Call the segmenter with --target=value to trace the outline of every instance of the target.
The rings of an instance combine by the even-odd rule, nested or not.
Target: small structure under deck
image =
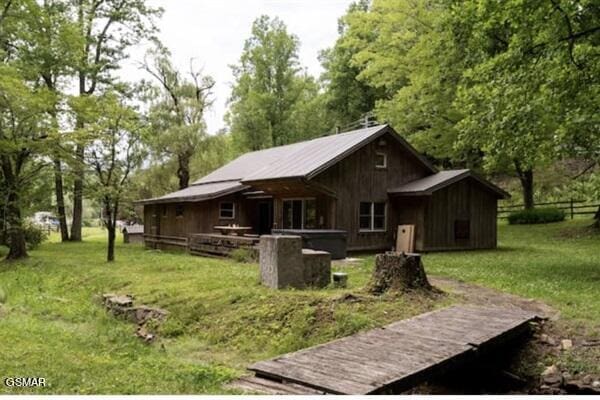
[[[443,373],[451,367],[456,367],[484,356],[488,350],[496,350],[527,330],[530,322],[538,318],[535,314],[524,310],[491,307],[455,306],[422,315],[306,349],[257,363],[248,368],[257,376],[244,378],[232,386],[244,391],[285,394],[287,385],[290,393],[300,393],[304,387],[306,393],[357,394],[400,393]]]

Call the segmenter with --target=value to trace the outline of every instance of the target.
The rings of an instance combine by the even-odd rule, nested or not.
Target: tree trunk
[[[107,259],[107,262],[113,262],[115,259],[115,253],[114,248],[115,246],[116,228],[114,223],[111,223],[109,227],[107,227],[108,235]]]
[[[104,199],[105,219],[105,225],[107,229],[108,234],[107,255],[107,262],[113,262],[115,259],[115,250],[116,228],[116,221],[118,213],[119,202],[115,201],[113,206],[111,208],[111,203],[110,199]]]
[[[414,289],[418,289],[433,290],[428,280],[422,263],[420,254],[408,254],[402,253],[388,252],[383,254],[378,254],[375,259],[375,266],[370,285],[370,292],[377,295],[383,294],[389,290],[396,291],[402,291]]]
[[[56,158],[54,162],[55,193],[57,206],[57,211],[59,222],[61,237],[61,241],[65,242],[69,240],[69,235],[67,223],[66,218],[65,206],[64,201],[64,194],[63,179],[61,163],[60,159]]]
[[[593,225],[592,226],[597,229],[600,229],[600,205],[597,210],[594,217],[595,221]]]
[[[524,206],[525,210],[529,210],[534,208],[534,184],[533,169],[530,167],[524,170],[522,168],[519,162],[515,160],[515,167],[521,184],[523,196]]]
[[[71,229],[71,235],[70,240],[77,242],[82,240],[82,226],[83,204],[83,188],[84,170],[83,166],[84,160],[84,147],[78,144],[76,147],[76,163],[78,164],[75,169],[75,175],[73,189],[73,215]]]
[[[9,252],[5,260],[16,260],[28,257],[24,232],[23,231],[18,195],[13,192],[8,195],[8,203],[6,209],[6,218],[8,225],[8,240]]]
[[[177,175],[179,179],[179,189],[181,190],[187,188],[189,185],[189,181],[190,177],[189,168],[190,156],[186,154],[178,154],[178,166]]]

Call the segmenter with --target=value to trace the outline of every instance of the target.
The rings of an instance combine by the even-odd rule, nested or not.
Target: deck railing
[[[188,249],[188,237],[173,236],[159,235],[148,234],[144,234],[144,242],[151,244],[162,244],[175,246],[182,247]]]

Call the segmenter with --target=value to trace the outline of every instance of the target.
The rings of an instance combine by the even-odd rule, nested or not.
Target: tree
[[[137,111],[130,106],[126,105],[122,94],[115,92],[109,92],[99,96],[88,96],[83,98],[75,99],[73,106],[84,123],[84,135],[92,139],[86,145],[86,160],[91,170],[91,185],[94,197],[101,203],[103,208],[102,219],[108,235],[107,256],[107,262],[112,262],[115,258],[116,223],[128,185],[131,172],[140,164],[143,159],[141,148],[142,125]]]
[[[127,50],[144,39],[151,37],[157,30],[154,24],[154,19],[161,14],[162,10],[148,6],[144,0],[79,0],[71,3],[72,7],[69,14],[75,16],[77,25],[84,42],[76,68],[78,94],[83,97],[94,95],[99,87],[110,88],[114,82],[113,71],[119,67],[119,63],[127,57]],[[74,164],[75,175],[73,189],[73,219],[71,229],[71,241],[81,241],[81,235],[83,204],[83,189],[85,165],[85,149],[82,142],[76,143],[75,154],[77,160]],[[76,127],[80,130],[84,128],[81,117],[76,119]]]
[[[591,2],[576,2],[553,0],[541,4],[535,1],[511,1],[496,3],[481,0],[455,10],[451,15],[451,23],[462,35],[461,39],[472,65],[464,72],[456,104],[466,115],[457,126],[460,132],[458,145],[475,145],[483,151],[485,165],[488,170],[506,170],[511,166],[519,178],[522,186],[525,208],[532,208],[534,204],[533,182],[535,169],[556,159],[572,141],[569,137],[577,136],[579,131],[591,133],[599,128],[596,122],[588,125],[577,123],[597,115],[598,93],[598,40],[600,36],[600,20],[596,6]]]
[[[56,107],[51,112],[51,119],[58,130],[61,111],[59,108],[64,100],[64,94],[73,76],[80,54],[80,49],[84,47],[83,38],[79,31],[76,23],[72,21],[68,13],[70,7],[66,1],[58,0],[47,0],[43,2],[29,1],[23,2],[26,11],[23,15],[20,35],[23,39],[18,49],[20,62],[27,65],[29,69],[38,75],[38,81],[57,97]],[[72,151],[65,139],[62,147],[56,147],[56,152],[53,157],[54,181],[54,189],[56,201],[56,208],[60,226],[61,238],[63,242],[69,240],[69,235],[66,217],[64,194],[63,161],[70,158]]]
[[[444,22],[449,10],[449,2],[434,0],[374,0],[370,8],[361,7],[345,16],[346,29],[339,40],[352,50],[343,63],[355,71],[354,79],[363,87],[371,88],[372,104],[378,120],[391,123],[401,135],[407,138],[420,150],[435,160],[437,164],[449,164],[457,158],[453,146],[457,133],[454,126],[461,118],[461,113],[452,105],[465,63],[459,47],[454,45],[452,33]]]
[[[344,125],[356,120],[375,109],[375,101],[383,96],[383,91],[373,87],[367,81],[357,79],[362,69],[354,61],[356,54],[363,49],[365,42],[356,36],[363,30],[354,23],[362,20],[369,10],[369,0],[359,0],[358,2],[352,3],[347,12],[338,22],[338,30],[339,36],[334,46],[320,53],[320,61],[325,71],[321,76],[326,88],[324,101],[327,110],[336,126]]]
[[[150,61],[146,60],[142,67],[155,78],[160,87],[150,89],[149,99],[156,99],[151,101],[149,117],[153,127],[153,134],[150,141],[152,146],[158,154],[173,157],[177,160],[177,175],[179,182],[179,190],[188,187],[190,178],[190,164],[192,157],[206,137],[206,127],[204,119],[204,112],[211,103],[210,97],[215,81],[211,76],[202,76],[201,71],[195,70],[191,60],[189,75],[187,79],[181,72],[175,69],[169,59],[170,54],[165,48],[157,43],[157,49],[149,53]]]
[[[6,195],[5,208],[5,223],[7,224],[9,252],[6,258],[11,261],[27,257],[27,252],[22,222],[22,194],[37,177],[41,169],[45,167],[46,163],[43,157],[51,147],[51,124],[47,119],[48,112],[54,105],[52,94],[43,89],[31,87],[18,69],[4,62],[0,67],[0,164],[2,175],[3,191]]]
[[[251,37],[246,40],[239,64],[233,67],[235,81],[230,102],[230,109],[227,118],[232,134],[242,150],[255,150],[289,143],[299,136],[300,132],[293,132],[290,128],[290,118],[304,85],[299,74],[298,51],[299,42],[296,36],[288,33],[285,24],[277,18],[272,19],[266,16],[262,16],[253,22]]]

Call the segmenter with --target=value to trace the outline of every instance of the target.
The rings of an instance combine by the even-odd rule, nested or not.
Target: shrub
[[[25,237],[25,240],[29,248],[32,249],[38,246],[48,238],[48,234],[46,230],[39,226],[28,222],[23,224],[23,229]]]
[[[511,213],[508,217],[509,224],[538,224],[563,221],[565,219],[565,215],[564,211],[556,208],[536,208],[529,210],[523,210]]]
[[[230,257],[236,261],[242,263],[250,263],[258,261],[258,253],[256,250],[245,248],[238,248],[230,252]]]

